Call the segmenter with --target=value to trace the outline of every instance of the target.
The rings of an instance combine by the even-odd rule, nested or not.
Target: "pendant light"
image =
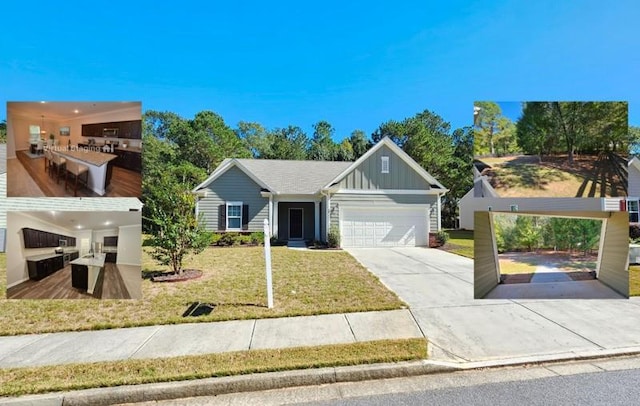
[[[47,133],[46,132],[44,128],[44,115],[41,115],[42,120],[42,124],[40,129],[40,133],[43,135]]]

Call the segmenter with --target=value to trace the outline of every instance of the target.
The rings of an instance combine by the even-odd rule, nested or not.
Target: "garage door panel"
[[[375,247],[404,246],[422,246],[427,244],[427,226],[428,218],[426,208],[411,209],[383,208],[370,209],[366,208],[342,208],[341,213],[341,223],[342,243],[343,247]]]

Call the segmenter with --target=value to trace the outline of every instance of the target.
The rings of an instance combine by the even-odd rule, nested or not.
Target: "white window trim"
[[[636,214],[638,221],[640,221],[640,203],[639,199],[628,199],[627,202],[627,210],[629,215],[629,219],[631,223],[631,214],[634,213]],[[628,204],[635,201],[636,205],[636,210],[630,210],[630,204]]]
[[[225,226],[225,230],[228,231],[242,231],[242,223],[243,225],[242,212],[243,202],[239,201],[235,201],[231,202],[226,202],[226,211],[225,222],[226,222]],[[229,207],[231,206],[240,206],[240,217],[239,215],[240,223],[240,227],[238,228],[230,228],[229,225]],[[236,216],[232,217],[235,218],[239,218]]]
[[[389,156],[381,156],[381,173],[386,174],[388,174],[390,170],[390,167]]]

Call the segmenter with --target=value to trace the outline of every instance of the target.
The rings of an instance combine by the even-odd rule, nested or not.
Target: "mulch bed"
[[[192,269],[185,269],[179,274],[172,272],[164,273],[160,273],[151,276],[151,282],[180,282],[200,278],[203,274],[202,270]]]

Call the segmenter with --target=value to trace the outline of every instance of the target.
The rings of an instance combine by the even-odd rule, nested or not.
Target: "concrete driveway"
[[[606,355],[616,353],[640,351],[640,298],[599,300],[549,299],[473,299],[473,260],[438,250],[417,248],[402,248],[348,249],[349,253],[380,278],[382,282],[408,304],[418,324],[431,344],[431,359],[461,362],[518,359],[550,359],[571,356]]]

